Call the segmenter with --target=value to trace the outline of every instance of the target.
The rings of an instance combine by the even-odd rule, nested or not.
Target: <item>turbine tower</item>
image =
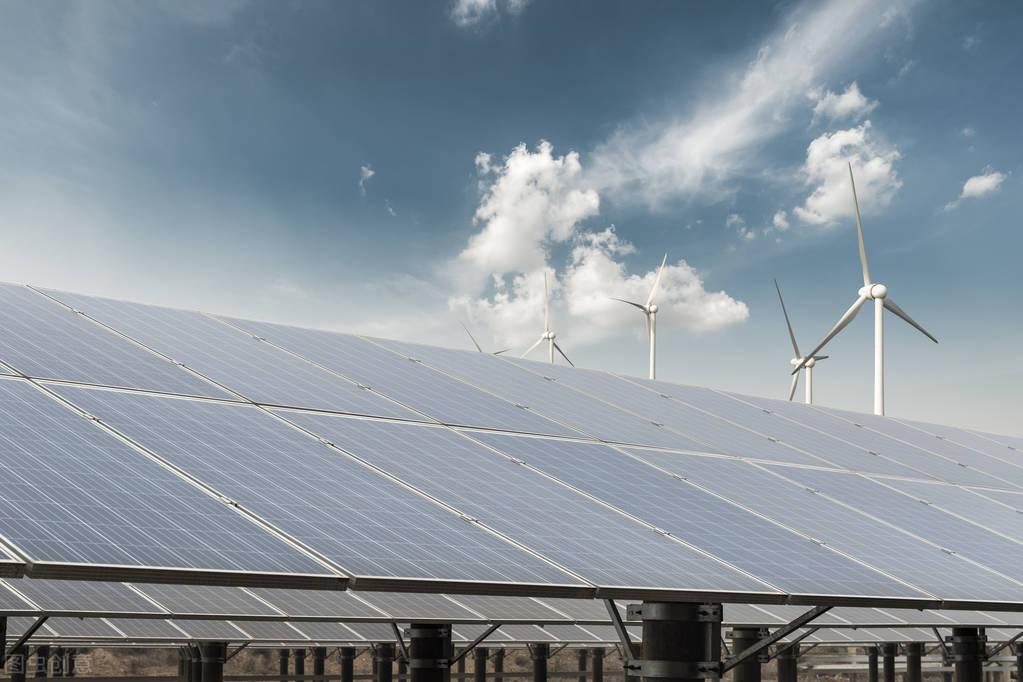
[[[540,345],[546,341],[548,346],[549,363],[553,364],[555,360],[555,351],[557,351],[570,365],[574,367],[574,365],[561,348],[555,341],[556,335],[550,328],[549,301],[549,291],[546,270],[544,273],[544,329],[543,333],[537,341],[523,353],[521,357],[525,357]]]
[[[888,289],[885,285],[873,282],[870,276],[854,179],[850,162],[849,172],[856,216],[858,244],[864,285],[859,290],[857,299],[831,330],[807,357],[803,358],[792,374],[797,372],[833,338],[852,321],[866,301],[873,300],[875,325],[874,344],[875,357],[874,368],[874,414],[883,415],[885,410],[884,393],[884,312],[886,308],[922,333],[935,343],[938,343],[937,339],[915,321],[888,296]]]
[[[646,302],[643,304],[618,298],[613,299],[630,305],[640,310],[645,316],[649,348],[649,379],[654,380],[656,376],[656,315],[658,311],[658,305],[653,301],[666,263],[667,255],[666,253],[657,272]]]
[[[777,280],[773,280],[776,288],[794,353],[794,358],[789,362],[794,366],[798,366],[804,361],[799,349],[797,343]],[[808,405],[813,403],[813,369],[816,363],[830,357],[825,355],[812,357],[802,366],[806,376],[805,383],[805,401]],[[798,371],[792,375],[788,400],[792,401],[796,392],[800,375]]]

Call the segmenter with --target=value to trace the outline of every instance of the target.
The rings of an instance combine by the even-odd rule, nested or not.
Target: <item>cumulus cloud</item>
[[[455,271],[472,273],[471,277],[457,276],[457,293],[449,298],[449,308],[489,331],[495,341],[516,346],[530,343],[542,328],[544,278],[547,274],[555,332],[572,337],[574,345],[595,343],[635,323],[635,309],[615,301],[611,297],[646,300],[655,275],[655,268],[641,274],[629,272],[623,258],[635,254],[635,246],[620,237],[613,226],[598,230],[586,229],[584,221],[599,215],[600,195],[588,185],[578,155],[573,152],[557,156],[549,143],[541,142],[533,151],[521,144],[500,162],[485,153],[476,157],[482,197],[474,219],[478,229],[455,260]],[[658,298],[662,323],[699,332],[716,329],[747,319],[748,308],[724,292],[707,292],[699,273],[682,259],[665,267]],[[552,254],[567,247],[569,252],[564,262]]]
[[[739,237],[744,240],[752,240],[756,238],[755,232],[749,228],[744,218],[740,214],[731,213],[726,218],[726,227],[735,230]]]
[[[697,98],[689,115],[626,126],[594,150],[591,174],[596,188],[620,201],[640,201],[656,208],[672,198],[725,197],[733,190],[729,182],[756,162],[756,153],[762,144],[786,128],[791,112],[805,101],[805,94],[846,66],[874,41],[880,31],[895,24],[893,18],[906,10],[909,3],[888,3],[881,0],[833,0],[822,3],[803,3],[786,20],[781,29],[764,42],[753,60],[740,69],[736,76],[716,82],[709,96]]]
[[[520,14],[528,4],[530,0],[505,0],[499,5],[498,0],[455,0],[450,9],[450,18],[458,27],[465,28],[479,26],[497,17],[502,9],[509,14]]]
[[[964,137],[970,138],[976,136],[976,129],[970,126],[966,126],[961,129],[960,134]]]
[[[366,196],[367,192],[367,184],[369,180],[375,176],[376,172],[368,165],[361,165],[360,170],[358,185],[361,196]]]
[[[786,211],[780,210],[773,215],[772,224],[775,229],[782,231],[789,229],[790,225]]]
[[[848,164],[852,163],[861,210],[865,214],[877,212],[889,204],[902,184],[893,165],[900,157],[899,151],[877,139],[872,130],[870,120],[856,127],[822,134],[810,143],[802,170],[806,183],[816,187],[802,205],[793,209],[793,213],[803,222],[816,225],[826,225],[854,214],[854,210],[848,173]]]
[[[989,166],[985,168],[982,174],[970,177],[965,182],[959,196],[954,200],[945,205],[945,209],[950,210],[956,208],[962,200],[981,198],[996,192],[1007,178],[1007,174],[995,170]]]
[[[810,97],[816,102],[813,110],[815,121],[826,119],[832,121],[843,119],[859,120],[874,110],[879,103],[875,100],[871,100],[864,96],[859,88],[858,83],[854,81],[841,93],[836,93],[830,90],[823,91],[819,90],[812,91]]]

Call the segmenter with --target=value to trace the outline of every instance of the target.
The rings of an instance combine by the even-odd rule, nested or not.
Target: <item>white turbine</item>
[[[658,311],[658,305],[653,301],[666,263],[667,255],[666,253],[657,272],[646,302],[643,304],[618,298],[613,299],[635,307],[643,313],[646,321],[649,350],[649,378],[652,380],[656,378],[656,315]]]
[[[555,360],[555,350],[571,365],[574,365],[561,348],[555,341],[556,335],[550,328],[549,293],[546,271],[544,274],[544,329],[543,333],[537,341],[528,349],[523,353],[521,357],[525,357],[540,345],[546,341],[548,345],[548,354],[550,363],[553,364]]]
[[[461,323],[460,324],[466,333],[469,337],[478,352],[483,353],[484,352],[482,348],[468,328],[465,324]],[[508,351],[510,349],[503,349],[490,353],[493,355],[500,355]]]
[[[799,366],[804,361],[799,349],[797,343],[777,280],[774,281],[794,352],[794,356],[790,363],[794,366]],[[825,355],[823,356],[813,356],[802,365],[806,375],[805,386],[805,401],[808,405],[813,403],[813,369],[816,363],[830,357]],[[788,400],[792,401],[796,392],[800,375],[798,371],[792,375]]]
[[[854,179],[850,162],[849,171],[856,216],[858,244],[863,277],[863,285],[858,292],[858,298],[831,330],[807,357],[802,359],[793,372],[794,375],[835,336],[852,321],[867,300],[873,300],[874,304],[875,333],[874,392],[874,414],[884,415],[884,345],[883,341],[884,315],[885,307],[936,343],[937,339],[928,332],[888,297],[888,289],[885,285],[873,282],[870,276]]]

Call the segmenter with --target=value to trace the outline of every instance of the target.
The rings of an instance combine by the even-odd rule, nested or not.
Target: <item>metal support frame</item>
[[[733,682],[761,682],[761,664],[766,661],[764,656],[770,649],[762,648],[758,654],[745,657],[745,659],[735,665],[732,669],[732,676]],[[733,627],[731,633],[733,648],[738,651],[744,652],[771,634],[766,628],[748,627]]]
[[[549,644],[543,643],[528,645],[532,660],[533,682],[547,682],[548,678],[548,663],[550,656],[550,649]]]
[[[340,682],[354,682],[354,661],[356,657],[356,651],[355,647],[340,647],[338,652],[339,654]]]
[[[227,648],[227,644],[223,642],[205,642],[199,645],[202,670],[202,682],[223,682],[223,670],[226,657]]]
[[[250,646],[251,642],[244,642],[235,648],[226,655],[225,659],[225,663],[229,661],[236,656],[243,650]]]
[[[613,626],[618,636],[621,643],[621,647],[619,653],[623,661],[623,666],[626,671],[636,668],[635,661],[636,653],[633,647],[633,644],[624,624],[619,611],[613,600],[607,599],[604,602]]]
[[[406,632],[409,637],[409,665],[411,682],[446,682],[450,677],[450,667],[453,662],[450,625],[439,623],[425,623],[412,626]]]
[[[34,623],[17,639],[13,645],[4,652],[3,659],[4,665],[13,653],[13,652],[25,645],[30,638],[43,626],[48,619],[49,615],[43,615],[36,619]]]
[[[905,682],[922,682],[922,676],[921,659],[924,647],[922,643],[918,642],[910,642],[905,644],[906,666]]]
[[[470,643],[461,649],[460,653],[453,658],[452,658],[449,665],[453,665],[462,660],[482,642],[485,640],[498,630],[502,623],[493,623],[483,633]]]
[[[1008,647],[1012,647],[1023,635],[1023,631],[1022,631],[1007,641],[998,645],[987,651],[986,656],[987,658],[991,658],[1004,649]]]
[[[375,676],[374,678],[376,682],[392,682],[393,678],[393,663],[394,659],[395,645],[390,643],[381,643],[376,647],[374,660]]]
[[[474,682],[486,682],[487,672],[487,662],[489,653],[486,647],[477,647],[474,651],[474,655],[473,678]]]
[[[390,624],[393,631],[400,655],[400,658],[407,662],[409,659],[408,649],[404,640],[401,632],[397,624],[392,621]]]
[[[883,682],[895,682],[895,659],[897,652],[897,645],[893,643],[885,643],[881,645],[883,678]]]
[[[797,682],[798,676],[797,662],[800,655],[800,652],[798,643],[792,643],[782,650],[775,653],[777,674],[777,678],[778,682]]]
[[[591,655],[591,674],[592,682],[604,682],[604,665],[605,649],[601,647],[592,648]]]
[[[780,656],[795,647],[797,652],[799,651],[799,644],[808,637],[818,631],[819,627],[810,627],[792,639],[777,646],[772,652],[767,655],[766,660],[769,662]],[[796,658],[800,655],[797,653]]]
[[[951,638],[952,648],[952,659],[955,669],[955,675],[957,682],[981,682],[983,675],[983,661],[986,650],[985,644],[986,638],[978,628],[971,628],[955,627]]]
[[[626,676],[641,676],[646,680],[660,682],[706,679],[717,680],[720,674],[721,604],[703,604],[672,602],[644,602],[627,607],[629,620],[642,620],[642,657],[638,659],[630,655],[625,672]],[[634,651],[619,616],[609,609],[621,637],[624,632],[623,648]]]
[[[832,606],[817,606],[798,617],[785,626],[774,631],[771,635],[760,640],[755,644],[735,654],[721,664],[721,673],[727,672],[750,657],[758,654],[763,650],[814,620],[830,610]]]

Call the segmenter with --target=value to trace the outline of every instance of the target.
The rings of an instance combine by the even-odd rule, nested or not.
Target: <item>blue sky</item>
[[[845,162],[856,168],[872,272],[897,302],[942,341],[937,347],[892,316],[887,325],[888,413],[1023,435],[1020,278],[1021,144],[1023,12],[1017,2],[838,0],[806,3],[558,2],[503,0],[351,3],[345,2],[7,2],[0,5],[0,279],[299,324],[467,347],[461,320],[489,347],[526,348],[542,330],[543,272],[551,277],[553,329],[575,364],[640,374],[646,370],[641,315],[608,297],[644,298],[663,254],[670,256],[661,291],[659,378],[772,396],[785,395],[791,353],[771,280],[781,281],[801,344],[811,347],[855,298],[860,282]],[[872,323],[865,313],[834,341],[815,379],[818,403],[868,411],[871,404]]]

